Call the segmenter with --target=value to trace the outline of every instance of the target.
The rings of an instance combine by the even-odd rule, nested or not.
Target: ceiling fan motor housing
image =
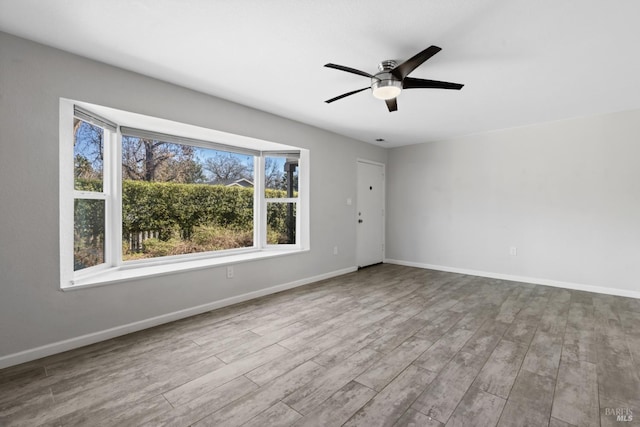
[[[392,60],[382,61],[378,66],[379,71],[371,80],[371,87],[374,97],[385,100],[391,99],[397,97],[400,93],[402,89],[402,81],[393,76],[390,72],[397,66],[397,62]]]

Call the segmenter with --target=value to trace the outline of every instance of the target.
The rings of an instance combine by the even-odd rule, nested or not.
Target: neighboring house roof
[[[223,185],[230,187],[238,186],[239,187],[251,188],[254,186],[253,182],[245,178],[240,178],[242,179],[232,180],[228,180],[220,181],[216,182],[216,184]]]

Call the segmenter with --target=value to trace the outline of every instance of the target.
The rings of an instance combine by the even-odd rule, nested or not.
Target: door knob
[[[358,223],[363,223],[363,221],[364,220],[360,219],[359,218]]]

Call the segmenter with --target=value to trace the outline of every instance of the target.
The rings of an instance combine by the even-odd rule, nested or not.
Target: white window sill
[[[116,267],[104,270],[83,278],[74,280],[72,284],[60,287],[62,291],[70,291],[134,280],[209,268],[235,264],[283,256],[293,255],[308,252],[310,249],[288,248],[276,248],[219,257],[203,258],[194,260],[176,261],[145,266],[129,267]]]

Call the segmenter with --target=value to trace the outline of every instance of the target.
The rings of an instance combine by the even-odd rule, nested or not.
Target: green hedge
[[[123,188],[122,213],[123,235],[147,231],[158,231],[160,240],[168,240],[178,232],[184,237],[188,238],[197,226],[218,226],[239,231],[248,231],[253,229],[253,188],[231,187],[216,185],[165,183],[125,180],[122,184]],[[287,204],[271,203],[267,205],[270,232],[280,235],[286,235]],[[99,191],[100,183],[95,180],[76,179],[76,189],[87,191]],[[86,212],[76,216],[76,228],[91,228],[89,224],[82,224],[84,217],[88,221],[96,216],[90,212]],[[286,197],[286,192],[281,190],[266,190],[268,198]]]
[[[253,190],[249,188],[220,186],[214,185],[161,183],[138,181],[123,181],[123,233],[133,233],[150,230],[160,231],[160,240],[169,239],[176,230],[189,235],[196,226],[204,225],[219,226],[241,230],[251,230],[253,225]]]

